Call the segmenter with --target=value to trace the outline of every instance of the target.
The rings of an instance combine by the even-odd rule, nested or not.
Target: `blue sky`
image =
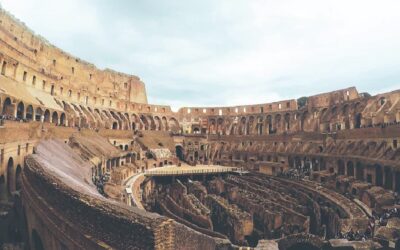
[[[371,1],[367,0],[328,1],[314,0],[291,1],[206,0],[200,1],[150,0],[120,1],[100,0],[71,0],[65,1],[43,0],[0,0],[1,5],[33,30],[64,50],[96,65],[100,68],[109,68],[139,76],[146,84],[149,103],[170,105],[175,109],[182,106],[217,106],[262,103],[301,97],[355,85],[360,92],[376,93],[400,89],[400,0]]]

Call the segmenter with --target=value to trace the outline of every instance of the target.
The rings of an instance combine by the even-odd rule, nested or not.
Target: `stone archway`
[[[5,115],[10,116],[14,116],[14,110],[11,99],[10,98],[6,98],[4,101],[2,110],[2,114]]]
[[[50,111],[49,110],[45,110],[44,115],[44,122],[46,122],[50,123]]]
[[[381,165],[377,164],[375,166],[374,164],[375,170],[375,185],[379,186],[383,186],[383,170]]]
[[[356,179],[359,180],[363,181],[364,179],[364,165],[363,167],[362,163],[358,162],[356,164]]]
[[[112,127],[113,130],[117,130],[118,128],[118,122],[113,122]]]
[[[389,166],[385,166],[384,169],[384,180],[385,178],[384,187],[387,189],[392,190],[393,188],[393,174],[390,167]]]
[[[177,156],[179,160],[184,161],[184,150],[182,146],[180,145],[178,145],[175,147],[176,151],[176,156]]]
[[[43,113],[42,109],[39,107],[36,109],[35,120],[36,121],[41,121],[41,116],[42,118]]]
[[[52,115],[52,123],[58,125],[58,114],[55,110]]]
[[[25,111],[25,106],[23,102],[19,102],[17,106],[17,113],[16,118],[19,119],[24,119]]]
[[[348,161],[347,164],[347,176],[354,176],[354,165],[352,161]]]
[[[66,124],[66,117],[65,113],[62,113],[60,117],[60,125],[65,126]]]
[[[29,105],[26,110],[26,113],[25,118],[28,120],[32,120],[34,119],[33,115],[34,117],[34,113],[32,105]]]
[[[354,118],[354,128],[361,128],[361,123],[362,115],[361,113],[357,113]]]

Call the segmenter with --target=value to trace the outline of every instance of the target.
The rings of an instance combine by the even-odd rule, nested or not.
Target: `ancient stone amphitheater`
[[[0,11],[0,247],[7,249],[393,249],[400,249],[399,193],[400,189],[400,90],[373,96],[359,92],[354,87],[302,98],[254,105],[223,107],[185,107],[174,113],[169,106],[148,104],[144,83],[136,76],[100,69],[51,45],[5,11]]]

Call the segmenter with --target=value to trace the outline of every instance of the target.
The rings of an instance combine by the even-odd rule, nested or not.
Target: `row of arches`
[[[63,112],[51,111],[48,109],[43,109],[39,107],[34,108],[33,105],[26,105],[21,101],[16,104],[16,105],[12,102],[11,98],[7,97],[3,102],[1,108],[1,114],[7,117],[12,118],[19,120],[36,121],[40,121],[57,124],[58,125],[66,125],[66,114]]]
[[[102,128],[120,130],[154,130],[179,132],[180,130],[179,123],[176,118],[163,116],[162,117],[142,114],[141,115],[135,114],[122,113],[117,111],[109,110],[103,110],[101,111],[97,108],[93,109],[81,105],[71,104],[64,102],[59,102],[60,106],[67,112],[53,111],[39,107],[35,107],[32,105],[27,105],[22,101],[15,103],[9,96],[2,101],[0,97],[0,113],[10,119],[33,121],[52,123],[56,125],[89,128]]]
[[[302,131],[311,132],[328,132],[333,130],[357,128],[361,128],[361,123],[362,117],[361,113],[357,113],[347,116],[341,120],[338,118],[325,122],[324,123],[322,117],[326,117],[327,109],[323,109],[312,114],[307,111],[302,112],[296,111],[275,114],[261,115],[255,116],[253,115],[237,117],[208,117],[208,134],[235,135],[258,135],[282,133],[289,133]]]
[[[387,189],[392,190],[400,191],[400,171],[395,171],[392,167],[388,166],[383,166],[377,163],[373,164],[367,164],[360,162],[346,161],[339,159],[337,162],[337,171],[338,175],[345,175],[356,179],[361,181],[365,181],[374,185],[383,187]]]

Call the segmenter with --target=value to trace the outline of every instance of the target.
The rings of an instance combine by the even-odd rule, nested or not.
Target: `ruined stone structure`
[[[253,105],[225,107],[184,107],[174,113],[169,106],[148,104],[144,83],[136,76],[100,69],[51,45],[4,10],[0,11],[0,247],[19,249],[240,249],[374,249],[400,248],[400,208],[398,194],[400,190],[400,90],[369,96],[353,87],[299,99]]]

